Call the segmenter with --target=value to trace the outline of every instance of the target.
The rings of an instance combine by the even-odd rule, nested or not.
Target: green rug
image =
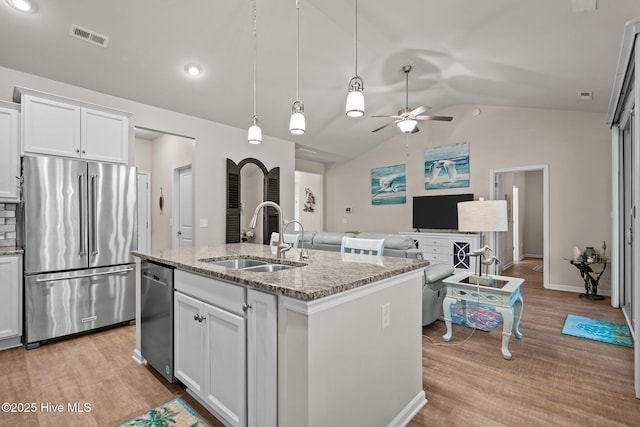
[[[187,405],[181,398],[176,398],[172,400],[152,409],[145,413],[118,425],[117,427],[130,427],[134,426],[149,427],[162,427],[166,426],[179,427],[210,427],[197,414],[194,410]]]
[[[630,333],[629,327],[625,324],[595,319],[569,314],[566,319],[562,332],[564,334],[627,347],[633,347],[633,342]]]

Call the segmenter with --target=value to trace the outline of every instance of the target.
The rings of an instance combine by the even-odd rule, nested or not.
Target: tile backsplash
[[[16,246],[17,221],[16,212],[17,204],[11,203],[0,203],[0,247]]]

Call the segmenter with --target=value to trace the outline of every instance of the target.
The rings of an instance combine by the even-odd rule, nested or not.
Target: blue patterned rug
[[[628,347],[633,347],[632,340],[628,326],[625,324],[595,319],[569,314],[566,319],[562,332],[564,334],[598,341]]]
[[[118,425],[117,427],[132,427],[136,426],[151,427],[162,427],[166,426],[183,427],[210,427],[197,414],[194,410],[187,405],[181,398],[176,398],[132,419]]]
[[[467,302],[468,306],[468,321],[466,324],[463,320],[464,316],[461,302],[457,302],[451,305],[451,317],[452,323],[462,325],[471,328],[473,328],[488,332],[491,332],[502,320],[501,314],[497,312],[493,306],[481,303],[479,305],[475,302]]]

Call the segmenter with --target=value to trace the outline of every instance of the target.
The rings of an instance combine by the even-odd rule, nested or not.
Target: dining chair
[[[343,237],[341,245],[341,253],[356,253],[380,256],[383,256],[384,247],[385,243],[385,239],[366,239],[354,237]]]

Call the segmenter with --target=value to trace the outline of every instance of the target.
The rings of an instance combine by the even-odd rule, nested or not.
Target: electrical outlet
[[[381,317],[382,329],[386,328],[390,326],[390,303],[386,303],[381,306]]]

